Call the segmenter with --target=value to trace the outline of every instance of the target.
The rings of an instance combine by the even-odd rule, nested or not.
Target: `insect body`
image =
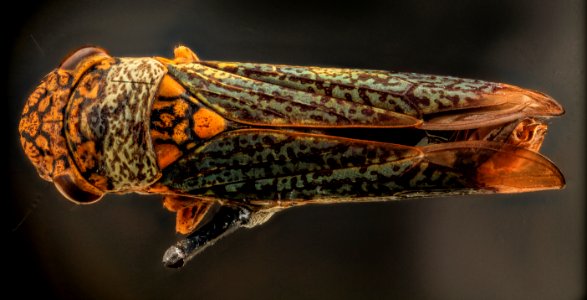
[[[380,71],[242,63],[202,61],[187,47],[175,48],[175,58],[114,58],[98,47],[83,48],[67,57],[57,69],[48,74],[27,100],[19,127],[23,149],[43,178],[53,182],[66,198],[78,204],[94,203],[106,193],[155,193],[163,195],[165,208],[177,213],[177,232],[190,235],[168,250],[164,256],[164,264],[173,267],[181,266],[196,253],[226,233],[241,226],[251,227],[263,223],[274,213],[285,208],[302,204],[392,200],[406,198],[479,193],[512,193],[563,188],[565,179],[555,165],[538,152],[547,129],[546,118],[563,114],[563,108],[548,95],[505,84],[451,77]]]

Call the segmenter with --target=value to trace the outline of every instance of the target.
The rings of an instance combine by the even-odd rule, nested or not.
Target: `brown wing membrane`
[[[486,106],[436,113],[432,113],[426,116],[426,122],[422,125],[421,129],[438,130],[457,130],[467,128],[476,128],[496,125],[522,118],[538,116],[545,117],[560,115],[564,113],[562,107],[552,98],[544,94],[505,84],[499,84],[500,88],[493,93],[482,95],[478,101],[483,103]]]
[[[433,163],[451,168],[471,169],[475,170],[474,178],[480,185],[492,188],[501,193],[516,193],[552,189],[559,189],[564,187],[565,181],[561,172],[550,160],[536,152],[512,145],[482,141],[467,141],[445,144],[439,144],[423,147],[426,159]]]

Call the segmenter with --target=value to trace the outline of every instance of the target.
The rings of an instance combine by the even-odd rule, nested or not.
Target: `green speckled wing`
[[[420,126],[421,121],[413,116],[372,106],[364,103],[301,91],[245,77],[209,67],[199,63],[192,64],[168,65],[169,73],[187,87],[190,92],[206,105],[212,108],[226,118],[240,123],[259,126],[294,127],[410,127]]]
[[[381,122],[371,114],[355,114],[353,121],[362,126],[416,127],[433,130],[453,130],[468,129],[501,124],[529,116],[551,116],[563,114],[563,108],[547,95],[506,84],[444,76],[370,70],[310,67],[249,63],[207,61],[200,64],[208,67],[235,75],[226,80],[226,84],[238,86],[241,80],[245,79],[267,92],[277,95],[285,91],[295,90],[297,95],[303,94],[312,95],[307,102],[311,104],[330,101],[340,110],[362,111],[350,107],[368,107],[368,112],[392,112],[417,119],[420,121],[405,122],[410,119],[402,119],[393,126],[394,120],[390,119],[385,122]],[[340,121],[333,120],[339,126],[348,124]],[[283,97],[291,101],[300,99],[294,95],[293,98]],[[189,72],[185,66],[182,70]]]
[[[550,185],[560,184],[561,173],[550,161],[539,154],[525,149],[499,143],[474,141],[416,147],[297,132],[257,129],[226,131],[198,147],[165,169],[159,182],[178,194],[229,200],[243,204],[259,204],[276,205],[280,203],[360,201],[365,200],[390,200],[410,197],[507,191],[527,191]]]
[[[245,77],[209,67],[199,63],[190,64],[168,65],[169,74],[181,82],[196,98],[228,119],[240,123],[258,126],[291,127],[319,127],[323,128],[336,127],[415,127],[421,125],[421,120],[411,115],[373,106],[369,104],[289,88]]]
[[[477,187],[462,173],[455,173],[448,167],[437,165],[432,166],[424,159],[424,153],[418,148],[392,144],[349,139],[322,135],[283,131],[265,130],[238,130],[219,135],[188,154],[164,170],[160,183],[181,194],[197,195],[236,201],[264,201],[315,200],[335,198],[358,201],[357,197],[392,197],[400,193],[428,189],[431,193],[435,188],[448,191]]]

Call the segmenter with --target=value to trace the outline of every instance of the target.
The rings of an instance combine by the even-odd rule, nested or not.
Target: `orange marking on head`
[[[23,115],[27,115],[31,107],[37,104],[40,98],[45,96],[47,92],[46,85],[47,84],[43,82],[28,98],[26,102],[25,106],[23,110]]]
[[[78,163],[76,164],[79,168],[81,172],[85,172],[87,169],[91,169],[95,167],[96,163],[95,158],[96,160],[96,156],[95,141],[88,141],[78,146],[77,152],[74,156]]]
[[[53,73],[51,73],[47,78],[46,85],[46,89],[50,91],[58,91],[59,89],[59,85],[58,83],[59,79],[57,74]]]
[[[101,190],[107,190],[108,188],[108,180],[106,177],[99,175],[95,173],[92,173],[88,181],[94,186]]]
[[[111,63],[115,60],[103,52],[98,54],[84,59],[76,66],[75,70],[73,70],[74,82],[77,82],[86,72],[86,71],[95,66],[101,68],[99,69],[105,70],[111,67]]]
[[[78,116],[79,116],[80,103],[84,101],[84,97],[79,97],[71,100],[72,102],[71,108],[69,112],[70,117],[68,121],[69,125],[66,133],[69,140],[73,143],[81,143],[82,137],[81,139],[81,134],[79,130],[79,126],[77,126],[80,121]]]
[[[40,160],[40,153],[38,148],[30,141],[26,139],[21,137],[21,142],[23,146],[24,150],[26,154],[31,160],[34,164],[39,164]]]
[[[197,136],[203,139],[207,139],[212,137],[220,133],[226,129],[226,120],[216,113],[206,108],[200,108],[197,112],[193,114],[193,119],[194,123],[193,130]]]
[[[65,171],[67,167],[66,160],[63,158],[62,158],[55,161],[55,166],[54,170],[53,170],[55,174],[59,174],[65,172]]]
[[[95,73],[89,73],[80,81],[78,86],[78,90],[81,96],[87,98],[91,99],[95,99],[101,86],[102,77],[101,74]]]
[[[160,96],[167,97],[177,97],[186,92],[185,88],[169,75],[165,75],[162,80],[157,94]]]
[[[53,160],[54,160],[52,156],[45,156],[44,158],[44,162],[46,169],[48,173],[53,173]]]
[[[62,128],[62,124],[57,122],[44,122],[41,127],[42,131],[50,135],[52,139],[54,138],[51,134],[56,131],[58,131]]]
[[[102,70],[106,70],[110,68],[112,63],[115,61],[111,59],[104,59],[106,60],[101,60],[99,64],[97,66],[96,64],[96,69]]]
[[[24,116],[21,120],[19,126],[19,130],[26,133],[32,137],[34,137],[38,132],[40,125],[41,125],[37,112],[33,112],[27,116]]]
[[[179,150],[177,146],[170,144],[159,144],[155,146],[155,151],[157,155],[157,160],[159,168],[163,169],[171,164],[175,161],[184,154]]]
[[[47,140],[44,136],[40,135],[35,138],[35,144],[41,149],[45,151],[49,151],[49,144]]]
[[[63,120],[63,114],[59,108],[54,106],[52,106],[49,111],[46,112],[43,117],[43,122],[59,122]]]
[[[86,95],[84,95],[88,98],[93,99],[97,97],[98,91],[100,86],[97,84],[93,84],[90,90],[88,90]]]
[[[44,112],[46,110],[50,103],[50,96],[45,96],[40,102],[37,110],[40,112]]]

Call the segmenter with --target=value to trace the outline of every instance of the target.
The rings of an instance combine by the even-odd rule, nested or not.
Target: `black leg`
[[[230,233],[248,222],[252,213],[244,208],[222,206],[210,221],[192,233],[184,239],[167,249],[163,257],[163,263],[166,267],[173,268],[180,268],[197,254],[207,247],[213,244],[222,237]]]

